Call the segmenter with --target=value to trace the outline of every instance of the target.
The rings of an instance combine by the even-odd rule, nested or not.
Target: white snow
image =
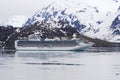
[[[59,0],[61,1],[57,0],[53,0],[53,4],[51,1],[52,5],[51,3],[46,9],[46,7],[41,10],[34,15],[30,18],[32,20],[29,23],[33,24],[38,21],[43,20],[46,18],[42,16],[46,13],[50,13],[48,14],[53,15],[48,19],[55,21],[59,21],[58,17],[60,16],[63,18],[61,19],[66,19],[70,22],[77,20],[79,20],[81,24],[88,26],[84,29],[83,29],[81,33],[85,35],[93,38],[97,38],[109,41],[116,41],[112,39],[113,35],[112,34],[113,31],[110,28],[111,25],[113,20],[120,14],[119,10],[118,12],[117,10],[119,6],[120,2],[118,0],[117,2],[112,0],[103,0],[105,1],[97,0]],[[62,26],[58,26],[54,23],[50,22],[48,22],[52,24],[52,27],[56,27],[60,28]],[[77,17],[73,19],[69,18],[69,14],[73,14],[72,15],[74,18],[75,16]],[[54,18],[53,14],[56,10],[58,12],[56,16]],[[65,15],[61,14],[61,11],[65,10],[64,11]],[[97,21],[101,21],[100,25],[99,23],[98,25]],[[72,25],[73,27],[75,26],[70,23],[68,24]],[[41,16],[36,16],[39,15]]]
[[[22,27],[23,24],[27,21],[27,17],[19,15],[14,15],[16,16],[13,16],[8,19],[1,24],[3,26],[9,26],[18,27]]]
[[[49,8],[43,9],[44,10],[38,12],[31,18],[32,20],[30,23],[34,24],[36,21],[44,20],[45,17],[41,17],[37,17],[38,14],[41,16],[45,13],[47,12],[48,13],[52,15],[55,12],[53,11],[58,11],[58,13],[55,17],[53,16],[50,17],[51,20],[55,21],[59,21],[58,16],[62,16],[62,18],[64,18],[68,20],[70,23],[71,21],[71,20],[68,16],[69,14],[73,14],[74,17],[74,14],[77,18],[76,17],[73,21],[77,20],[77,19],[79,20],[81,24],[83,24],[87,26],[82,32],[83,34],[88,36],[90,37],[102,39],[109,40],[112,35],[111,36],[112,32],[110,29],[110,24],[111,26],[112,22],[116,17],[119,13],[120,12],[116,13],[115,12],[116,12],[118,7],[117,3],[111,0],[108,1],[108,0],[103,1],[99,0],[95,0],[87,1],[89,0],[84,1],[80,0],[66,0],[56,1],[58,0],[54,1],[53,2],[50,6],[47,7]],[[54,23],[52,23],[53,25],[51,26],[56,27],[56,25],[59,29],[61,26],[58,26]],[[62,11],[65,10],[65,15],[62,15],[61,12]],[[102,21],[102,23],[100,24],[95,23],[98,21]],[[90,28],[91,26],[91,30],[86,30]],[[98,31],[99,32],[94,32],[94,30]],[[97,8],[98,12],[96,12],[96,10]],[[112,8],[113,10],[111,10]],[[114,10],[114,12],[112,11]],[[108,3],[110,4],[107,4]]]
[[[105,16],[101,17],[101,19],[102,23],[100,24],[93,24],[93,27],[96,31],[97,29],[100,30],[96,33],[95,33],[90,30],[89,32],[85,32],[85,35],[95,38],[97,38],[105,40],[112,41],[112,42],[115,41],[115,39],[114,39],[112,34],[113,32],[110,28],[111,25],[113,21],[120,13],[119,10],[118,12],[112,13],[111,13],[107,16]],[[91,35],[90,36],[90,34],[91,34]],[[116,41],[117,41],[118,40],[116,40]]]
[[[57,18],[60,16],[63,18],[61,19],[66,19],[70,22],[74,21],[78,19],[81,23],[87,26],[89,26],[89,22],[90,23],[94,21],[94,17],[96,19],[98,15],[98,14],[95,9],[95,8],[90,6],[85,3],[80,3],[82,2],[76,3],[76,1],[72,1],[60,0],[62,1],[57,1],[53,3],[49,6],[48,7],[47,9],[42,9],[42,10],[38,12],[34,15],[31,17],[31,22],[29,23],[33,24],[38,21],[43,20],[46,18],[42,16],[46,13],[50,13],[48,14],[53,15],[54,13],[54,11],[58,11],[57,15],[54,17],[55,16],[51,16],[49,19],[56,21],[57,21],[61,20]],[[73,19],[73,21],[70,17],[69,19],[69,14],[72,14],[73,17],[77,16],[78,17]],[[61,14],[61,10],[62,11],[65,10],[65,15]],[[37,16],[39,13],[40,17],[37,17]],[[84,12],[79,12],[82,11]]]
[[[109,12],[116,12],[116,11],[120,5],[120,0],[117,1],[117,2],[114,0],[79,0],[77,1],[82,1],[90,5],[95,6],[102,12],[106,13]]]
[[[120,14],[118,17],[119,21],[120,19]]]

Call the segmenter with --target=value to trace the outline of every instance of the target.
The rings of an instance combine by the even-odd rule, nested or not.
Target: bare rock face
[[[3,27],[5,26],[0,26],[0,40],[1,42],[5,42],[9,36],[13,33],[14,33],[17,28],[15,28],[11,26]]]

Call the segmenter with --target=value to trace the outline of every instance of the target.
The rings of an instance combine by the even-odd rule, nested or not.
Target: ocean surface
[[[85,51],[73,52],[75,51],[23,51],[5,50],[0,50],[0,80],[120,80],[120,48],[107,48],[104,47],[100,48],[92,48]]]

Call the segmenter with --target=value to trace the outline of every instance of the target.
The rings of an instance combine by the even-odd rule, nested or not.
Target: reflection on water
[[[89,51],[76,52],[60,51],[13,51],[1,51],[0,54],[0,80],[119,80],[120,78],[120,53],[116,51],[117,52],[101,52],[101,50],[106,51],[108,50],[108,48],[103,50],[102,47],[100,51],[100,49],[93,49],[93,48]],[[116,49],[119,50],[119,49],[120,48]]]
[[[42,60],[40,62],[42,63],[34,62],[35,63],[31,62],[26,63],[24,64],[35,65],[63,65],[76,66],[83,65],[81,64],[67,63],[62,63],[64,62],[61,63],[56,60],[53,59],[56,58],[54,59],[58,58],[56,59],[62,58],[63,59],[65,57],[71,57],[72,56],[73,58],[73,55],[79,52],[75,52],[63,51],[40,51],[42,52],[38,51],[23,51],[25,52],[21,51],[17,51],[15,55],[17,56],[15,57],[19,57],[20,59],[20,57],[25,58],[29,58]]]
[[[61,63],[27,63],[25,64],[37,65],[66,65],[75,66],[73,65],[78,66],[81,64],[73,64]]]
[[[6,51],[0,50],[0,57],[15,57],[15,52],[17,51]]]
[[[88,49],[88,51],[97,52],[120,52],[120,47],[92,47]]]

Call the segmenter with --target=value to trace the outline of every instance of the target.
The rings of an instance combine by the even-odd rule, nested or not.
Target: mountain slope
[[[104,40],[111,41],[119,42],[119,39],[116,40],[111,37],[115,36],[119,36],[114,34],[114,28],[113,30],[111,27],[112,23],[115,19],[120,13],[119,11],[116,11],[119,9],[116,9],[119,4],[119,1],[111,0],[108,3],[110,2],[112,4],[106,6],[110,7],[110,5],[112,5],[111,7],[114,7],[115,11],[114,12],[107,10],[103,13],[99,6],[98,8],[94,5],[91,6],[87,4],[87,2],[79,0],[75,1],[76,0],[61,0],[61,2],[59,2],[57,1],[49,5],[36,13],[30,18],[27,21],[24,25],[24,26],[33,25],[37,22],[38,23],[39,23],[43,20],[52,21],[61,21],[61,20],[67,23],[78,30],[77,31],[82,34],[93,38],[96,38]],[[63,26],[54,26],[54,22],[52,27],[56,27],[59,28]],[[101,2],[101,0],[98,0],[98,2]],[[105,0],[106,2],[109,0]],[[115,5],[117,6],[114,6]]]
[[[85,26],[89,25],[89,20],[90,22],[93,18],[94,17],[90,15],[92,15],[97,14],[98,10],[97,11],[95,7],[85,6],[87,5],[82,3],[80,4],[75,3],[68,1],[70,2],[66,1],[61,1],[61,4],[60,4],[57,2],[55,2],[44,8],[40,11],[39,11],[34,15],[30,18],[28,20],[25,25],[30,25],[35,23],[35,22],[39,21],[39,22],[45,19],[46,20],[52,20],[56,21],[63,20],[68,23],[74,27],[79,27],[80,24],[87,25]]]

